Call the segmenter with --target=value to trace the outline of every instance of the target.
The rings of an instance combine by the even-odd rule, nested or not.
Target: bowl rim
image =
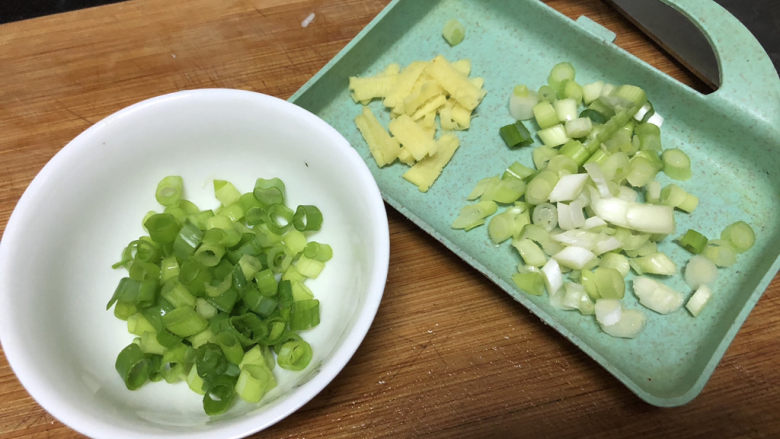
[[[10,367],[24,388],[37,403],[54,417],[71,428],[92,437],[178,437],[207,438],[219,434],[223,437],[242,437],[261,431],[289,416],[316,396],[340,373],[358,349],[373,322],[383,296],[389,267],[390,243],[386,208],[377,184],[364,161],[344,137],[334,128],[318,116],[295,104],[264,93],[230,88],[202,88],[178,91],[148,98],[121,108],[88,127],[55,153],[39,171],[21,195],[10,215],[3,235],[0,239],[0,342]],[[89,150],[94,136],[111,126],[112,122],[150,107],[167,104],[170,100],[196,100],[209,98],[226,99],[251,99],[286,110],[292,117],[317,126],[333,139],[332,145],[345,155],[356,179],[360,181],[368,195],[369,206],[382,221],[372,225],[374,247],[371,252],[376,260],[367,285],[365,301],[361,308],[356,309],[357,315],[353,326],[344,339],[306,382],[278,398],[273,407],[247,414],[211,428],[200,431],[178,431],[155,433],[125,430],[98,419],[70,406],[55,393],[38,383],[37,375],[29,370],[30,360],[25,353],[25,343],[9,324],[10,304],[9,278],[14,264],[13,256],[18,245],[19,224],[35,204],[40,192],[46,187],[48,174],[59,168],[69,155],[82,153]]]

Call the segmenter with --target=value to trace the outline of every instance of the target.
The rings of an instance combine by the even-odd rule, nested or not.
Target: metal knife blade
[[[711,46],[700,30],[684,15],[672,7],[658,0],[607,0],[621,13],[685,67],[712,88],[717,89],[720,84],[720,74],[717,59]]]

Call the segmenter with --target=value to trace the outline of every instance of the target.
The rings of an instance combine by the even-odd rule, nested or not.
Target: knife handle
[[[699,28],[710,43],[717,58],[720,71],[721,85],[716,91],[704,98],[709,99],[724,100],[730,106],[736,105],[750,117],[765,121],[780,133],[780,79],[767,53],[748,29],[735,17],[713,0],[661,0],[676,9],[692,21]]]

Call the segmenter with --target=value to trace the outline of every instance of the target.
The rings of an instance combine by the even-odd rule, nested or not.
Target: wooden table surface
[[[701,394],[685,407],[657,409],[641,401],[610,374],[464,262],[392,209],[388,209],[391,245],[390,269],[385,295],[372,328],[352,360],[328,387],[300,410],[256,437],[622,437],[626,436],[723,437],[780,437],[780,380],[777,341],[780,337],[780,276],[776,277],[745,323]],[[0,235],[21,193],[45,163],[74,136],[110,113],[149,97],[183,89],[213,87],[248,89],[287,99],[341,49],[386,5],[387,0],[134,0],[0,26]],[[80,436],[57,421],[32,400],[16,379],[3,354],[0,358],[0,438]],[[584,14],[617,33],[616,44],[699,91],[706,89],[603,2],[592,0],[554,0],[547,3],[572,18]],[[315,20],[305,29],[300,21],[315,11]]]

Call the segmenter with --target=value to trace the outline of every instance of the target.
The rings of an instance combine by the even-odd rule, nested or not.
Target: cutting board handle
[[[720,71],[721,85],[718,90],[707,96],[707,99],[725,100],[732,105],[736,105],[751,116],[775,125],[780,124],[780,79],[769,57],[758,41],[740,21],[713,0],[662,0],[687,17],[699,28],[710,43],[717,59]]]

